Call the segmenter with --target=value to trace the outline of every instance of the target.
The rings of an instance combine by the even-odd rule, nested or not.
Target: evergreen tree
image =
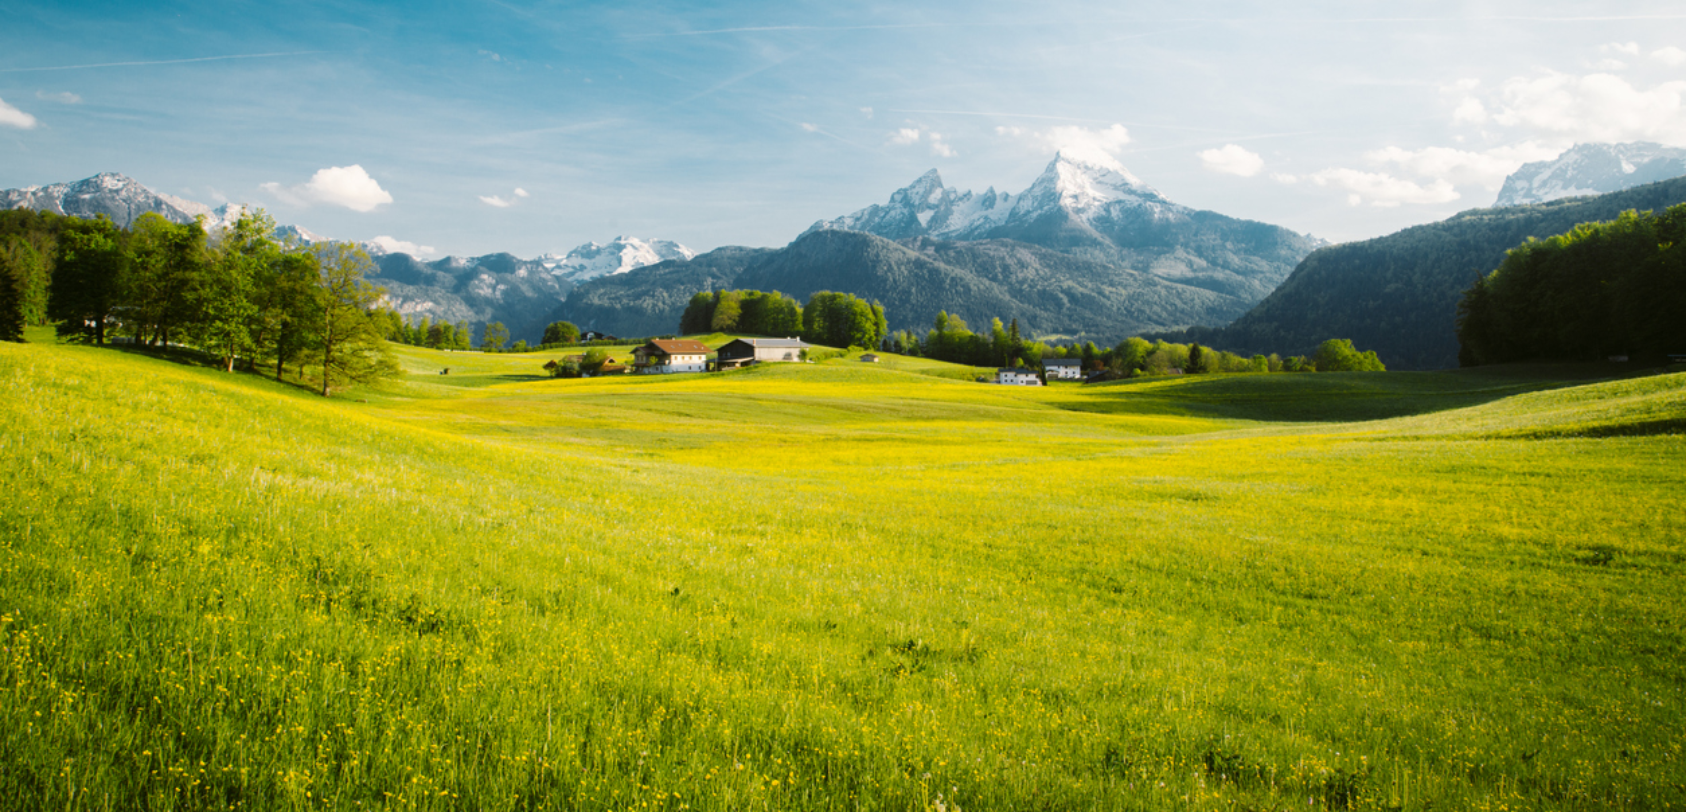
[[[1186,372],[1192,374],[1210,372],[1206,351],[1199,343],[1193,343],[1188,350],[1188,359]]]
[[[25,325],[23,305],[23,288],[19,275],[9,267],[0,264],[0,341],[24,342],[23,330]]]
[[[686,335],[699,334],[708,332],[712,321],[717,294],[705,291],[693,295],[680,319],[679,332]]]

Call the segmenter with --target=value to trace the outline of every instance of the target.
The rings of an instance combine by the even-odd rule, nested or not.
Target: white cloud
[[[871,119],[874,115],[874,108],[868,106],[859,108],[859,110],[866,118]]]
[[[1524,143],[1477,152],[1441,147],[1407,150],[1392,146],[1366,153],[1367,160],[1383,165],[1392,164],[1410,173],[1458,185],[1474,183],[1495,191],[1501,187],[1505,178],[1526,162],[1552,159],[1562,152],[1561,146],[1529,141]]]
[[[1609,52],[1622,53],[1637,56],[1640,52],[1640,45],[1636,42],[1629,42],[1627,43],[1610,43],[1600,46],[1600,50],[1607,53]]]
[[[39,100],[50,101],[70,105],[80,104],[84,99],[75,93],[67,92],[50,93],[43,91],[37,91],[35,95]]]
[[[803,122],[799,125],[804,131],[812,133],[818,132],[820,128],[816,125],[807,122]]]
[[[436,249],[431,246],[420,245],[412,242],[399,240],[387,235],[381,235],[373,238],[367,242],[385,253],[402,253],[420,257],[436,254]]]
[[[1463,99],[1453,113],[1452,119],[1454,124],[1461,124],[1465,123],[1478,125],[1484,123],[1488,117],[1486,109],[1482,102],[1477,98],[1470,96]]]
[[[359,164],[345,167],[331,167],[318,170],[307,183],[286,187],[274,182],[264,183],[260,187],[286,202],[296,205],[309,205],[317,203],[339,206],[366,213],[394,200]]]
[[[1627,63],[1617,59],[1605,59],[1594,62],[1587,63],[1590,68],[1599,71],[1619,71],[1628,68]]]
[[[1287,185],[1297,184],[1301,178],[1294,175],[1286,173],[1272,173],[1269,177],[1275,181]]]
[[[1205,150],[1198,153],[1205,169],[1224,174],[1231,174],[1243,177],[1252,177],[1262,169],[1264,163],[1260,155],[1235,144],[1228,144],[1223,147]]]
[[[1644,140],[1686,145],[1686,81],[1665,82],[1648,89],[1637,88],[1623,78],[1602,72],[1579,77],[1554,72],[1534,78],[1513,78],[1500,87],[1503,107],[1492,119],[1503,126],[1522,128],[1572,141],[1609,142]]]
[[[1057,152],[1068,158],[1120,171],[1125,169],[1115,156],[1132,141],[1127,130],[1123,125],[1115,124],[1105,129],[1091,129],[1079,126],[1057,126],[1043,131],[1027,130],[1016,127],[997,127],[996,132],[1001,135],[1029,140],[1043,150]]]
[[[889,143],[899,145],[908,145],[916,143],[920,140],[921,134],[920,130],[916,128],[902,128],[890,134]]]
[[[1686,64],[1686,50],[1673,46],[1668,46],[1651,52],[1650,57],[1671,67],[1678,67]]]
[[[516,204],[518,198],[525,198],[530,195],[523,189],[518,187],[513,190],[512,197],[508,199],[503,198],[497,195],[485,196],[478,196],[479,200],[489,205],[499,208],[508,208]]]
[[[1459,199],[1460,195],[1448,181],[1439,178],[1426,186],[1385,174],[1364,172],[1345,168],[1331,168],[1307,176],[1317,185],[1349,191],[1348,202],[1355,207],[1366,202],[1375,207],[1392,207],[1404,204],[1439,204]]]
[[[32,129],[37,126],[37,119],[32,115],[7,104],[4,100],[0,98],[0,126],[7,126],[22,129]]]
[[[929,132],[929,138],[932,153],[941,157],[952,158],[957,156],[957,152],[946,142],[941,134],[934,132]]]

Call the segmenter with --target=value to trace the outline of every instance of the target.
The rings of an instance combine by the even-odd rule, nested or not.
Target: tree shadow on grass
[[[1476,406],[1522,394],[1656,373],[1652,370],[1613,369],[1605,364],[1523,364],[1474,369],[1430,372],[1368,373],[1318,373],[1203,376],[1141,382],[1130,381],[1085,388],[1086,399],[1053,403],[1060,408],[1098,413],[1190,416],[1272,422],[1358,422],[1421,415]]]
[[[179,346],[155,347],[124,340],[109,340],[103,345],[95,345],[90,342],[77,342],[92,347],[119,352],[124,354],[172,363],[182,366],[224,372],[221,359],[201,350]],[[237,360],[233,373],[249,380],[259,380],[307,393],[320,394],[320,380],[313,381],[309,378],[293,379],[272,377],[267,369],[261,367],[255,370],[246,367],[243,360]]]

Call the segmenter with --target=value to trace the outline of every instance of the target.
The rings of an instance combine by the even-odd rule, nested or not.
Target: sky
[[[0,189],[50,184],[118,171],[158,191],[206,203],[239,202],[264,208],[277,220],[337,239],[372,240],[425,256],[556,253],[622,235],[676,240],[700,252],[724,245],[784,246],[812,223],[878,203],[931,168],[958,189],[1023,191],[1060,149],[1123,167],[1173,201],[1340,241],[1369,238],[1493,203],[1504,176],[1526,161],[1549,159],[1576,142],[1652,141],[1686,148],[1686,7],[1674,2],[1182,3],[962,0],[958,2],[426,2],[0,2]]]

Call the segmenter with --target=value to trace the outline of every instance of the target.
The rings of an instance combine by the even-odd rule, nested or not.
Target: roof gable
[[[706,354],[711,352],[707,346],[699,341],[687,339],[654,339],[649,342],[649,345],[668,355],[679,354]]]

